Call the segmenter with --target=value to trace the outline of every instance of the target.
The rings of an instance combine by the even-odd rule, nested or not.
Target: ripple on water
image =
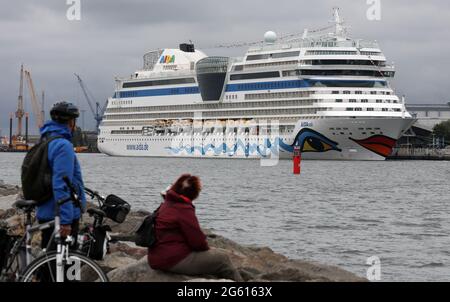
[[[450,254],[447,248],[449,239],[450,222],[448,215],[449,184],[444,182],[450,172],[450,162],[418,161],[387,162],[305,161],[302,165],[302,174],[298,176],[291,175],[291,161],[281,161],[275,167],[261,167],[259,161],[169,158],[125,158],[86,154],[79,155],[86,185],[105,194],[112,193],[120,196],[131,203],[134,208],[151,209],[160,203],[159,192],[172,182],[182,173],[189,172],[200,176],[203,182],[203,191],[195,205],[202,227],[216,229],[222,235],[239,242],[267,246],[289,257],[307,259],[329,264],[341,264],[343,268],[364,276],[367,269],[366,258],[377,254],[382,262],[384,281],[448,281],[446,262],[450,264]],[[10,184],[20,184],[19,168],[24,154],[0,153],[1,179]]]

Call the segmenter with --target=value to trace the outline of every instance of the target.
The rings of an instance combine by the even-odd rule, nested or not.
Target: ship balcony
[[[301,69],[310,70],[364,70],[383,71],[394,72],[395,70],[395,66],[393,65],[378,66],[370,65],[310,65],[302,64],[300,65]]]

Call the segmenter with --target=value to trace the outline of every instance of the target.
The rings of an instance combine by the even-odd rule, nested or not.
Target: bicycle
[[[26,216],[25,225],[26,229],[24,237],[14,236],[10,237],[10,249],[3,269],[0,265],[0,281],[38,282],[39,281],[62,282],[66,281],[83,282],[95,281],[104,282],[109,281],[106,275],[98,265],[92,260],[78,251],[74,251],[70,249],[71,245],[74,241],[70,235],[64,241],[60,234],[60,207],[64,204],[70,201],[76,203],[80,202],[76,193],[68,178],[64,177],[63,179],[69,187],[71,192],[71,196],[56,202],[55,220],[33,226],[32,219],[32,213],[37,205],[36,201],[28,200],[20,200],[15,203],[15,207],[24,211]],[[42,255],[33,260],[31,242],[33,233],[50,227],[54,227],[54,232],[47,246]],[[56,245],[56,251],[49,251],[49,247],[53,241]]]
[[[94,219],[93,223],[82,228],[78,238],[79,246],[78,251],[92,259],[97,260],[103,260],[106,254],[109,250],[109,243],[112,242],[109,232],[113,231],[109,225],[103,224],[104,220],[108,216],[102,208],[105,209],[105,197],[101,196],[98,192],[85,187],[85,193],[98,203],[98,208],[90,207],[92,208],[87,209],[87,214]]]

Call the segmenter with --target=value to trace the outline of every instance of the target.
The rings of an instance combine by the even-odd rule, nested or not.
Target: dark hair
[[[172,186],[171,189],[177,193],[186,197],[190,199],[190,200],[194,200],[198,197],[201,190],[201,182],[199,177],[191,175],[192,174],[182,174],[178,179]]]

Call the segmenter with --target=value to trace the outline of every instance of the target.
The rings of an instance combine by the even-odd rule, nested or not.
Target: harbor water
[[[302,161],[302,175],[292,175],[292,162],[285,160],[272,167],[262,167],[259,160],[160,158],[138,158],[110,157],[100,154],[79,154],[86,186],[105,194],[112,193],[120,196],[130,202],[135,209],[154,210],[161,201],[159,193],[182,173],[187,172],[201,176],[204,188],[196,205],[197,212],[201,225],[242,244],[266,246],[291,258],[310,260],[341,267],[362,276],[366,276],[368,257],[377,256],[381,262],[381,281],[449,281],[450,274],[450,161]],[[20,167],[24,153],[0,153],[1,178],[5,183],[20,184]]]

